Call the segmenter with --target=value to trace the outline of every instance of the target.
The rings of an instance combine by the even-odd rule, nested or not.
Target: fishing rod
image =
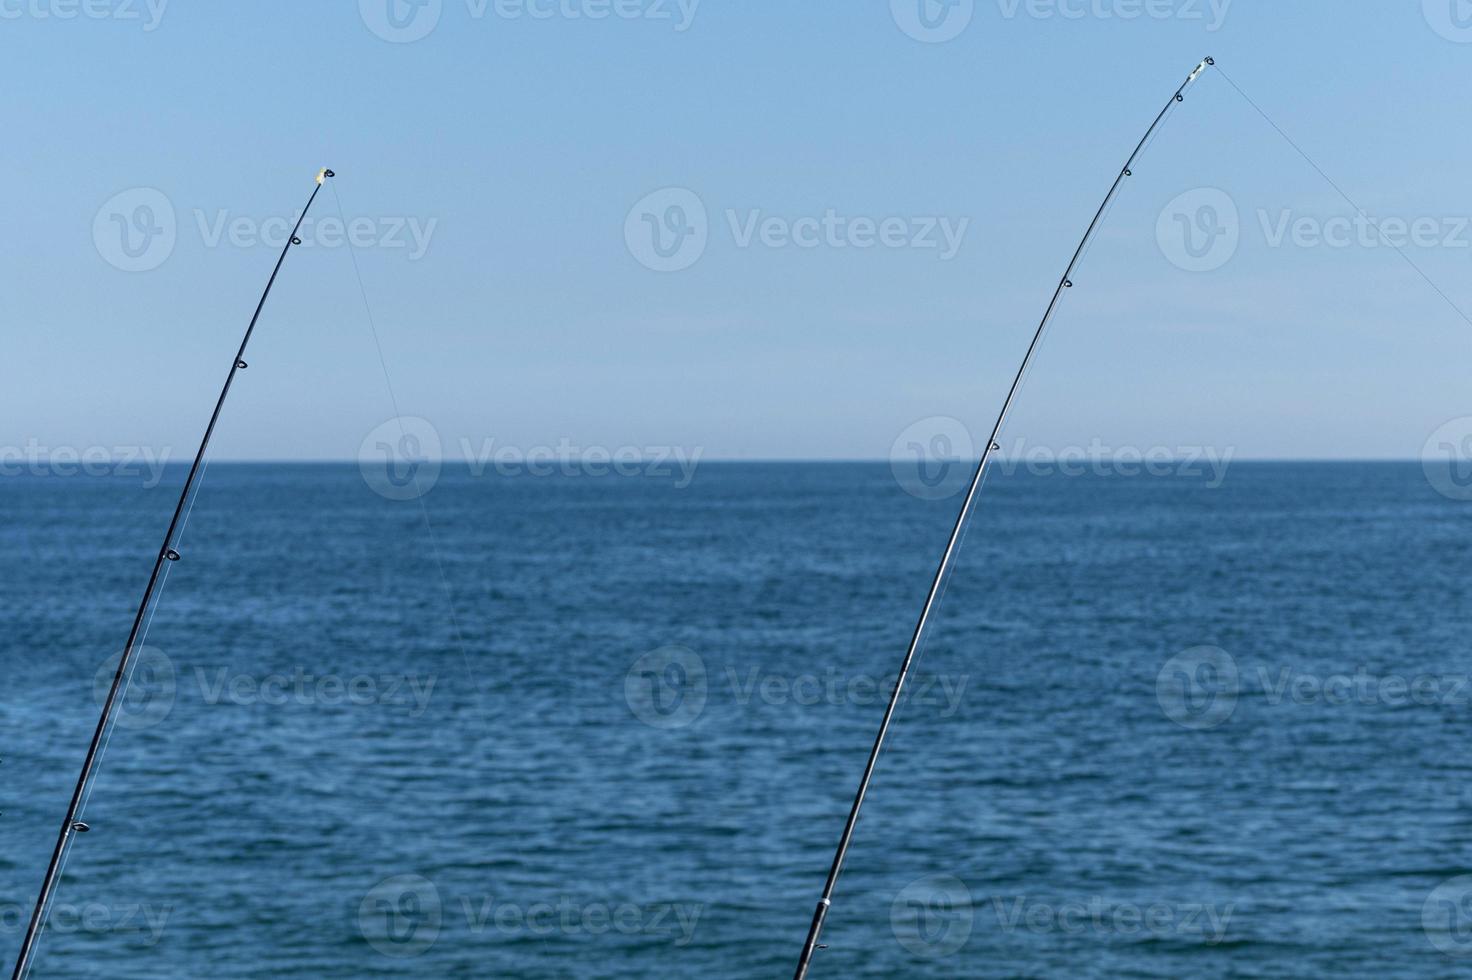
[[[80,819],[93,776],[108,737],[115,710],[127,684],[130,668],[156,593],[166,575],[167,564],[179,561],[182,555],[175,549],[187,517],[192,493],[201,474],[202,465],[225,402],[238,373],[248,368],[244,355],[268,297],[290,249],[303,243],[297,233],[326,180],[335,176],[334,170],[323,168],[316,176],[315,186],[279,256],[242,339],[217,400],[175,508],[147,584],[78,779],[19,952],[11,980],[24,980],[32,965],[35,951],[69,847],[76,835],[90,831],[90,827]]]
[[[819,939],[862,807],[912,663],[920,647],[932,613],[950,571],[989,461],[1000,448],[998,437],[1026,373],[1065,290],[1073,287],[1072,275],[1125,179],[1133,175],[1133,165],[1173,108],[1184,100],[1186,91],[1215,59],[1207,57],[1192,71],[1150,125],[1114,181],[1066,268],[1018,369],[980,459],[919,616],[839,842],[796,969],[794,980],[805,980],[815,951],[820,948]]]

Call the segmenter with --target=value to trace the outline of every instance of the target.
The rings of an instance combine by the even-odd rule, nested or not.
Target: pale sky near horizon
[[[1206,73],[1141,160],[1076,276],[1003,440],[1010,446],[1208,447],[1240,457],[1414,458],[1445,422],[1472,415],[1472,327],[1450,304],[1472,313],[1472,200],[1462,93],[1472,67],[1472,6],[1457,0],[1348,5],[1320,0],[878,0],[817,6],[750,0],[358,0],[242,7],[189,0],[0,0],[0,72],[10,93],[0,154],[9,227],[0,241],[7,364],[0,448],[164,447],[176,458],[191,452],[274,257],[273,241],[309,194],[318,167],[333,166],[401,410],[431,421],[449,457],[507,447],[676,447],[712,458],[883,458],[922,419],[953,417],[983,439],[1032,330],[1089,217],[1145,126],[1192,67],[1207,54],[1390,235],[1403,240],[1405,257],[1353,224],[1354,211],[1218,74]],[[216,441],[217,459],[348,458],[393,411],[340,228],[333,195],[324,193],[271,298]]]

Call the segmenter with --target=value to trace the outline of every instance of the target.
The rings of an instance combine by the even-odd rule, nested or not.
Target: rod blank
[[[1073,273],[1125,178],[1132,176],[1135,161],[1176,104],[1184,101],[1184,93],[1215,59],[1207,57],[1189,75],[1152,122],[1115,179],[1064,272],[1019,367],[975,471],[913,633],[845,825],[797,966],[793,980],[806,980],[814,953],[820,947],[819,939],[854,831],[908,674],[921,643],[941,591],[952,565],[991,457],[1000,449],[998,438],[1022,382],[1065,289],[1074,288]]]
[[[129,670],[150,609],[162,580],[166,562],[178,562],[181,556],[174,546],[186,520],[186,508],[200,475],[204,458],[237,373],[247,367],[244,355],[267,299],[290,249],[302,243],[297,234],[326,177],[335,176],[331,170],[323,170],[317,175],[316,185],[278,258],[235,355],[187,477],[148,581],[72,796],[16,961],[11,980],[24,980],[33,964],[35,949],[41,933],[69,846],[75,834],[90,832],[91,828],[79,818],[117,706],[127,681]]]

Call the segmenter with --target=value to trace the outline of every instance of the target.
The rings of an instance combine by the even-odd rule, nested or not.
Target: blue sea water
[[[422,502],[383,499],[352,466],[213,465],[84,819],[35,977],[772,977],[790,974],[888,690],[959,500],[908,495],[884,464],[702,464],[688,488],[667,477],[483,475],[448,468]],[[1225,477],[1003,474],[990,479],[876,781],[819,952],[813,977],[1452,977],[1466,972],[1472,934],[1472,656],[1467,655],[1472,507],[1437,494],[1416,464],[1241,464]],[[0,961],[12,958],[97,712],[97,683],[121,645],[183,472],[151,488],[137,477],[20,476],[0,480],[6,630],[0,643]]]

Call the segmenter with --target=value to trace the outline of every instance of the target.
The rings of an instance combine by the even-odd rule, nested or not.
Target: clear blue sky
[[[147,0],[3,0],[0,18],[5,105],[3,267],[5,445],[166,447],[189,452],[274,253],[246,242],[262,220],[300,207],[318,166],[333,166],[349,217],[369,218],[365,237],[408,242],[360,255],[403,411],[433,420],[453,456],[458,444],[699,447],[707,457],[884,457],[907,425],[941,414],[984,428],[1067,257],[1114,172],[1150,118],[1200,57],[1209,54],[1375,218],[1430,219],[1441,232],[1408,252],[1454,301],[1472,312],[1472,196],[1464,100],[1472,47],[1452,0],[1346,3],[1341,0],[978,0],[955,38],[928,44],[911,0],[808,4],[754,0],[576,0],[525,0],[431,0],[423,10],[386,0],[234,4]],[[1037,445],[1230,446],[1238,456],[1415,457],[1433,428],[1472,411],[1472,330],[1388,247],[1272,244],[1283,221],[1323,222],[1351,211],[1219,77],[1206,76],[1143,160],[1077,278],[1008,431]],[[319,245],[291,256],[218,439],[225,458],[352,458],[364,436],[392,413],[346,251]],[[1223,190],[1240,213],[1237,250],[1221,269],[1189,272],[1168,261],[1156,230],[1168,202],[1197,187]],[[671,186],[691,191],[707,213],[704,250],[688,269],[652,271],[627,241],[644,227],[636,201]],[[807,236],[830,209],[838,219],[967,222],[957,249],[863,247],[863,221],[812,247],[777,246],[782,228]],[[135,188],[157,189],[174,213],[172,251],[155,267],[129,273],[114,213],[141,220]],[[430,234],[422,256],[394,226],[401,220]],[[751,222],[775,216],[787,223],[766,235]]]

